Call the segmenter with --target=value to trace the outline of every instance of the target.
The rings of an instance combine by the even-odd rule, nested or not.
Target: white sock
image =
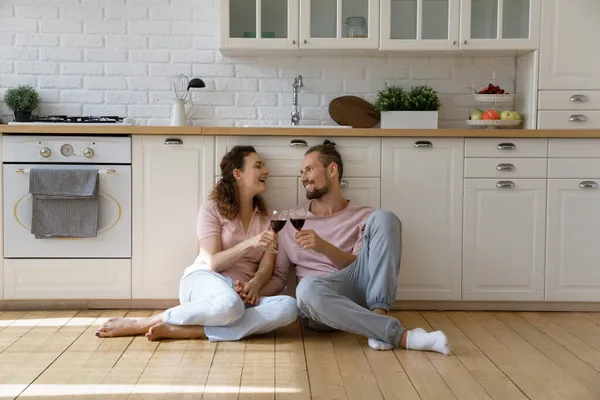
[[[450,352],[450,346],[446,336],[442,331],[428,332],[424,332],[416,329],[407,332],[406,348],[412,350],[420,350],[433,351],[448,355]]]
[[[368,346],[376,350],[388,351],[394,348],[394,345],[391,344],[377,339],[372,338],[368,338]],[[426,331],[422,328],[415,328],[413,331],[426,333]]]

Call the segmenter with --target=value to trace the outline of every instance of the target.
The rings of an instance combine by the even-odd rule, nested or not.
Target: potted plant
[[[12,88],[8,89],[4,97],[4,100],[8,107],[14,111],[15,121],[30,121],[32,113],[37,107],[40,101],[40,97],[36,90],[32,86],[26,85],[21,85],[16,88]]]
[[[373,108],[381,113],[381,128],[412,129],[438,129],[438,112],[441,106],[438,96],[435,90],[427,85],[413,87],[409,92],[398,86],[389,86],[378,92],[378,96]]]

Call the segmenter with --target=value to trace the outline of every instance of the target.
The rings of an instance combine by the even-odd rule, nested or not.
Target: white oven
[[[49,259],[96,258],[109,259],[131,259],[131,138],[124,136],[68,136],[8,135],[3,137],[4,221],[4,257],[8,259]],[[58,238],[36,239],[31,232],[32,208],[32,199],[29,190],[29,173],[32,168],[97,169],[99,173],[99,213],[97,238]]]

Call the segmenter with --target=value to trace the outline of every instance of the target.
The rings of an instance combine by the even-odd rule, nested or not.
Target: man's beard
[[[315,188],[311,191],[306,190],[306,196],[307,200],[318,199],[327,194],[330,186],[329,181],[327,181],[327,185],[321,188]]]

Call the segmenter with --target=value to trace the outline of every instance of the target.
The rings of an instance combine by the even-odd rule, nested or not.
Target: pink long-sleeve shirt
[[[357,255],[361,248],[364,231],[368,218],[375,210],[371,207],[354,205],[350,201],[345,208],[332,216],[317,217],[308,210],[309,203],[304,205],[306,212],[306,220],[302,230],[313,230],[323,239],[334,245],[343,251]],[[332,263],[326,255],[307,249],[299,247],[295,238],[297,231],[289,221],[278,235],[278,252],[272,278],[281,291],[285,287],[290,269],[294,265],[298,279],[308,276],[322,276],[330,274],[339,270]]]

